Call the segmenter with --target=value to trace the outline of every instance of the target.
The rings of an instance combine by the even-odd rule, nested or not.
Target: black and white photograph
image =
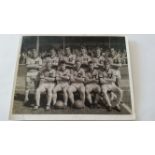
[[[17,62],[14,84],[14,86],[10,119],[19,120],[133,120],[135,117],[133,98],[133,90],[132,77],[130,63],[130,54],[128,46],[128,42],[126,36],[107,36],[101,35],[97,36],[85,35],[82,36],[76,35],[71,36],[67,35],[56,35],[54,36],[50,35],[48,36],[23,36],[19,50],[19,56]]]

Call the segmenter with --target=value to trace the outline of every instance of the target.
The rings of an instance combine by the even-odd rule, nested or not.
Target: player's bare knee
[[[71,87],[69,88],[68,88],[67,92],[69,93],[67,94],[72,94],[73,92]]]
[[[49,96],[52,96],[52,90],[48,90],[47,93]]]
[[[103,85],[101,89],[102,93],[107,93],[107,88],[104,86]]]
[[[29,91],[30,90],[28,86],[26,86],[25,91]]]
[[[97,89],[97,93],[100,93],[101,92],[101,88],[99,86]]]
[[[63,89],[63,93],[66,94],[67,94],[68,90],[67,92],[67,89]]]
[[[86,90],[85,87],[82,87],[80,90],[82,94],[85,94]]]
[[[41,89],[39,88],[36,89],[36,94],[40,94],[41,93]]]
[[[85,91],[87,96],[88,95],[90,94],[90,89],[86,89]]]
[[[86,96],[89,96],[90,94],[90,92],[86,92]]]
[[[52,93],[55,94],[57,93],[57,90],[55,89],[53,89]]]
[[[49,98],[50,97],[52,96],[52,93],[49,93],[47,94]]]
[[[86,85],[85,88],[86,91],[89,91],[90,87],[89,85]]]
[[[123,94],[123,90],[121,88],[120,90],[120,94]]]

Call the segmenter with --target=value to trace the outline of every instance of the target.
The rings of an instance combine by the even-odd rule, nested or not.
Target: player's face
[[[68,57],[71,53],[71,52],[70,48],[66,48],[66,53]]]
[[[82,48],[81,51],[82,51],[82,55],[87,55],[87,50],[84,48]]]
[[[91,63],[90,65],[90,69],[93,70],[94,68],[94,63]]]
[[[50,70],[52,65],[50,62],[47,62],[46,67],[49,71]]]
[[[105,55],[104,51],[102,54],[103,58]]]
[[[32,51],[29,50],[27,53],[28,56],[31,57],[32,57]]]
[[[65,50],[61,49],[59,51],[59,56],[64,56],[64,51]]]
[[[50,50],[51,56],[52,57],[54,57],[56,55],[56,51],[53,49]]]
[[[33,49],[32,52],[33,57],[36,58],[38,57],[38,53],[36,49]]]
[[[115,52],[116,53],[114,49],[111,49],[111,52],[112,56],[115,56]]]
[[[45,52],[44,50],[41,54],[42,58],[43,57],[45,56]]]
[[[105,54],[105,58],[108,58],[109,54],[107,51]]]
[[[76,55],[77,57],[81,55],[80,50],[78,49],[76,49]]]
[[[66,65],[65,64],[61,64],[61,68],[63,72],[66,68]]]
[[[96,53],[97,57],[99,57],[101,53],[101,50],[99,49],[98,48],[96,52],[98,53]]]
[[[110,69],[110,64],[107,63],[105,66],[106,71],[107,70]]]
[[[118,54],[121,54],[121,50],[118,50]]]
[[[79,68],[81,67],[81,62],[79,61],[77,62],[76,63],[76,67]]]

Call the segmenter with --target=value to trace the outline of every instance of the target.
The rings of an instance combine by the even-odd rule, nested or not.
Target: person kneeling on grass
[[[56,73],[55,69],[52,69],[52,65],[51,62],[47,62],[45,66],[45,69],[42,70],[40,74],[40,82],[39,86],[36,90],[36,96],[35,94],[36,102],[36,106],[35,104],[34,108],[36,111],[39,107],[40,105],[40,99],[41,93],[42,93],[46,91],[47,91],[47,101],[46,110],[49,110],[50,108],[51,103],[52,99],[52,92],[55,86],[55,81]]]
[[[101,70],[99,75],[100,79],[101,87],[101,91],[105,99],[108,106],[108,111],[111,111],[112,110],[112,106],[110,98],[108,94],[110,93],[108,92],[112,92],[117,94],[117,103],[114,108],[115,109],[120,112],[121,110],[120,105],[122,102],[123,93],[121,89],[122,88],[119,88],[116,84],[117,77],[116,76],[113,69],[110,68],[110,64],[105,62],[105,70],[103,71]]]

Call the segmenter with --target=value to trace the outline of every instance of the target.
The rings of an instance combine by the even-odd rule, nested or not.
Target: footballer
[[[65,52],[66,50],[66,56],[64,58],[65,64],[66,62],[67,67],[72,68],[73,68],[74,64],[75,66],[76,55],[74,54],[72,54],[71,49],[70,47],[66,47]]]
[[[59,59],[56,55],[56,51],[53,47],[51,50],[50,48],[50,56],[46,57],[43,61],[43,64],[46,65],[46,62],[50,61],[53,67],[57,67],[58,65]]]
[[[99,70],[95,69],[95,65],[96,63],[92,61],[90,61],[89,64],[89,69],[86,73],[85,83],[86,93],[86,97],[89,103],[91,108],[93,108],[95,106],[99,106],[98,103],[99,99],[99,95],[101,91],[101,89],[99,83],[99,78],[98,71]],[[92,92],[96,93],[95,94],[95,100],[93,104],[92,96]]]
[[[81,56],[81,64],[84,65],[88,66],[89,61],[91,61],[91,57],[87,54],[87,50],[86,47],[82,47],[81,50],[82,55]]]
[[[56,70],[52,68],[52,64],[51,61],[47,61],[49,62],[46,62],[45,67],[46,68],[42,70],[39,77],[40,79],[39,87],[36,89],[36,93],[35,97],[36,101],[36,105],[34,107],[35,111],[36,110],[39,108],[40,104],[40,99],[41,93],[46,92],[47,92],[47,99],[46,110],[50,110],[51,103],[52,99],[52,92],[55,86],[55,80],[56,74]]]
[[[27,103],[29,100],[29,98],[28,98],[30,90],[33,88],[33,89],[37,87],[38,77],[37,79],[40,68],[41,70],[42,64],[42,59],[39,57],[38,52],[36,49],[32,49],[32,55],[31,57],[27,57],[26,64],[27,71],[26,76],[26,85],[25,96],[24,103]]]
[[[105,60],[104,56],[101,56],[102,50],[100,47],[97,47],[95,53],[96,51],[94,58],[93,56],[93,60],[95,64],[95,68],[103,67],[104,66],[104,62]]]
[[[82,101],[83,106],[85,102],[85,88],[84,84],[85,76],[85,72],[83,68],[81,68],[81,63],[79,59],[77,59],[76,62],[75,66],[71,71],[70,82],[71,84],[68,89],[69,98],[71,102],[73,108],[74,102],[74,94],[75,92],[79,92],[81,101]]]
[[[110,111],[112,110],[112,106],[110,98],[108,94],[110,93],[108,92],[112,92],[117,94],[117,103],[114,108],[118,111],[121,111],[120,105],[122,101],[123,93],[121,89],[122,88],[119,88],[116,84],[116,78],[117,78],[113,70],[113,69],[110,68],[110,64],[105,62],[105,68],[104,70],[100,70],[100,74],[99,74],[101,86],[101,91],[105,99],[108,106],[108,110]]]
[[[115,50],[112,48],[111,51],[111,69],[112,67],[114,71],[116,76],[116,82],[115,82],[118,87],[120,86],[120,81],[121,77],[120,68],[122,65],[120,59],[120,54],[117,54]]]
[[[59,67],[57,72],[56,75],[56,80],[57,84],[54,89],[53,92],[53,105],[55,105],[57,101],[57,94],[60,90],[61,91],[63,92],[64,102],[64,106],[67,107],[68,98],[68,94],[67,92],[69,85],[70,74],[70,70],[66,68],[66,65],[64,61],[60,61],[60,67]]]

